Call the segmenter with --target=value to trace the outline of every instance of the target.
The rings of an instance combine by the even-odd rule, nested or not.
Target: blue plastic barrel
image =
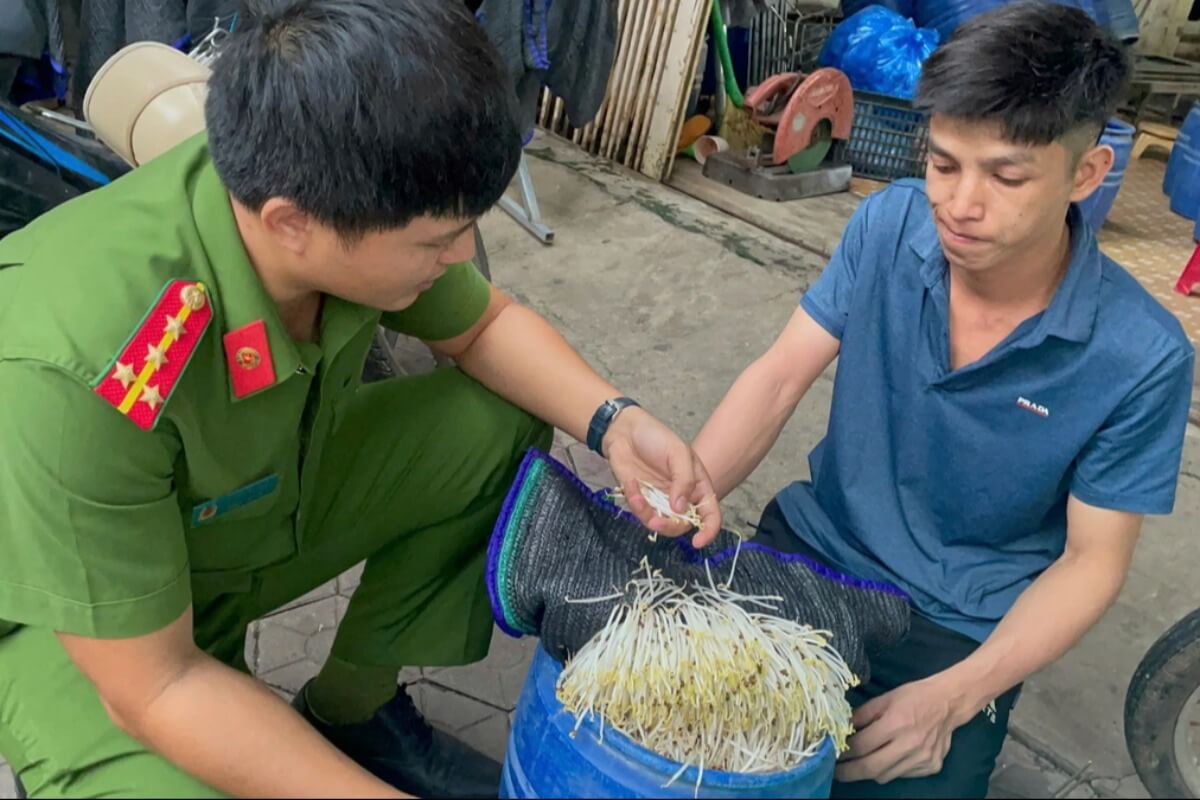
[[[914,12],[914,0],[841,0],[840,5],[843,19],[847,19],[868,6],[873,5],[880,5],[911,19]]]
[[[1006,0],[916,0],[914,7],[915,21],[918,27],[937,29],[941,35],[941,41],[945,42],[962,23],[979,14],[1005,5]]]
[[[1113,148],[1115,156],[1114,164],[1100,186],[1090,195],[1079,203],[1084,219],[1090,223],[1094,230],[1099,230],[1108,215],[1119,192],[1129,160],[1135,127],[1115,118],[1106,123],[1100,142]]]
[[[960,25],[975,16],[998,7],[1008,4],[1009,0],[915,0],[914,9],[914,20],[919,27],[937,29],[941,35],[941,41],[945,42]],[[1109,27],[1109,19],[1108,0],[1050,0],[1061,4],[1079,8],[1087,13],[1102,27]]]
[[[1131,44],[1137,41],[1140,35],[1139,21],[1132,0],[1107,0],[1106,4],[1108,20],[1108,30],[1120,41]]]
[[[1164,193],[1169,197],[1173,195],[1176,177],[1179,170],[1179,165],[1183,160],[1186,152],[1195,152],[1200,143],[1200,100],[1193,105],[1180,130],[1168,161],[1163,186]]]
[[[515,713],[502,774],[501,798],[692,798],[696,791],[697,767],[690,767],[669,787],[664,787],[681,765],[650,752],[611,728],[604,729],[602,739],[598,721],[586,719],[572,738],[576,719],[559,704],[554,688],[562,667],[542,648],[538,647]],[[705,770],[698,797],[828,798],[830,794],[836,758],[832,741],[827,738],[816,755],[791,771],[766,774],[744,774]]]
[[[1170,208],[1173,212],[1191,220],[1200,219],[1200,151],[1189,149],[1180,150],[1181,157],[1176,166],[1173,190],[1170,197]]]

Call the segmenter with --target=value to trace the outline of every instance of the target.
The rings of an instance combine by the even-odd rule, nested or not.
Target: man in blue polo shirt
[[[1193,350],[1177,321],[1098,248],[1096,238],[1074,205],[1098,187],[1114,161],[1111,148],[1096,143],[1121,94],[1129,69],[1121,48],[1075,8],[1040,3],[1009,5],[973,19],[927,61],[917,102],[930,116],[930,152],[926,181],[900,181],[862,203],[825,272],[809,290],[777,342],[741,375],[694,442],[722,497],[759,465],[810,385],[838,357],[827,436],[809,457],[812,480],[788,485],[763,512],[758,535],[784,549],[800,551],[856,576],[894,583],[912,596],[913,627],[901,644],[873,656],[871,681],[854,692],[856,734],[838,769],[835,796],[984,796],[1021,681],[1065,653],[1117,598],[1145,515],[1172,511],[1193,376]]]

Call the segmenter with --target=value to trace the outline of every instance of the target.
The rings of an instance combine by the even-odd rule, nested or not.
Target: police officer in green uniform
[[[67,204],[0,242],[0,748],[31,796],[302,796],[495,795],[498,765],[427,727],[395,680],[401,665],[455,665],[484,657],[492,628],[483,572],[488,535],[524,450],[549,446],[551,424],[601,449],[631,496],[641,478],[669,488],[678,507],[712,497],[712,485],[688,446],[646,412],[623,400],[538,316],[491,287],[471,264],[474,220],[497,200],[515,171],[521,146],[512,92],[493,48],[461,4],[432,0],[289,0],[242,18],[215,65],[206,108],[207,130],[111,185]],[[365,559],[367,565],[324,668],[290,707],[248,674],[241,656],[247,624]],[[360,385],[365,353],[379,323],[422,339],[459,365],[427,375]],[[720,514],[710,501],[699,543],[716,534]],[[640,500],[633,509],[653,529],[667,529]]]

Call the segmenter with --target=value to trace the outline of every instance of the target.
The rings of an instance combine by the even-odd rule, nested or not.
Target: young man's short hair
[[[215,168],[234,199],[255,210],[271,197],[284,197],[349,239],[370,231],[401,227],[419,215],[474,217],[497,202],[517,168],[521,146],[514,90],[494,48],[463,3],[436,0],[251,0],[213,67],[206,108],[209,145]]]
[[[982,14],[964,23],[925,63],[915,104],[926,113],[979,122],[998,123],[1006,140],[1025,145],[1044,145],[1068,137],[1085,143],[1078,151],[1095,144],[1107,120],[1114,114],[1131,71],[1125,48],[1079,9],[1050,2],[1023,2],[1007,5]]]

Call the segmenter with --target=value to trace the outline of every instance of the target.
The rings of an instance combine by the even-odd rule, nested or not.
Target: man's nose
[[[953,220],[964,221],[974,221],[982,218],[984,209],[984,181],[979,177],[964,172],[953,185],[949,201],[943,205],[947,213]]]

